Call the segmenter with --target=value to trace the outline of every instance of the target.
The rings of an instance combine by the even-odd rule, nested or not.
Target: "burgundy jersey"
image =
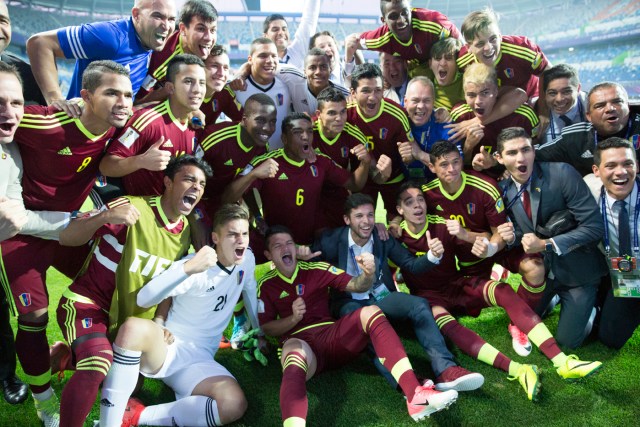
[[[207,180],[203,200],[208,214],[212,216],[221,204],[220,197],[224,190],[233,180],[235,176],[239,173],[256,157],[266,153],[266,148],[242,143],[242,128],[239,123],[223,122],[206,128],[201,137],[201,147],[204,153],[203,158],[209,163],[213,170],[213,176]]]
[[[480,152],[480,147],[484,146],[489,153],[494,153],[497,145],[497,137],[502,130],[508,127],[522,127],[533,138],[537,137],[539,126],[539,121],[537,115],[534,110],[524,103],[512,113],[505,117],[488,124],[484,125],[484,136],[480,142],[474,147],[473,154],[474,155]],[[457,123],[475,118],[474,110],[467,104],[461,104],[454,107],[451,113],[451,118],[452,122]]]
[[[372,118],[366,118],[361,114],[357,103],[348,103],[347,108],[347,122],[359,129],[367,141],[367,148],[376,160],[383,154],[387,155],[392,161],[392,172],[388,183],[401,182],[404,177],[404,165],[398,150],[397,142],[414,141],[412,134],[408,117],[405,111],[399,104],[387,99],[383,99],[378,114]],[[366,185],[372,185],[369,181]]]
[[[99,164],[107,144],[116,131],[113,127],[101,135],[94,135],[84,127],[79,119],[75,119],[53,107],[27,106],[23,118],[13,140],[20,146],[23,165],[23,175],[22,182],[24,203],[27,209],[36,210],[72,211],[79,209],[87,198],[94,184],[99,171]]]
[[[139,90],[136,95],[136,99],[142,99],[152,91],[163,86],[166,80],[166,76],[168,64],[172,58],[179,54],[183,54],[184,50],[181,43],[180,32],[178,29],[168,37],[162,50],[152,52],[149,62],[148,68],[148,72]]]
[[[121,224],[105,224],[94,233],[94,238],[100,238],[84,274],[78,277],[69,287],[72,292],[90,299],[104,310],[109,311],[116,286],[116,269],[123,255],[123,248],[126,242],[128,234],[128,226]],[[186,225],[183,216],[177,223],[170,223],[167,219],[165,213],[161,211],[160,199],[158,196],[154,202],[153,198],[149,203],[154,214],[157,224],[161,225],[163,230],[167,233],[178,235],[182,232]],[[130,203],[126,197],[120,197],[109,202],[107,208],[113,208],[126,205]]]
[[[496,227],[507,221],[503,200],[495,182],[491,179],[474,172],[462,173],[462,184],[459,190],[453,195],[447,193],[443,188],[439,179],[435,179],[422,187],[428,211],[445,218],[457,220],[463,227],[473,232],[491,232],[491,227]],[[476,263],[482,260],[471,253],[472,244],[456,239],[458,258],[461,266],[466,263]]]
[[[399,56],[405,60],[420,63],[426,62],[429,57],[432,45],[438,41],[449,37],[460,38],[460,33],[454,24],[444,15],[437,11],[419,8],[412,8],[411,14],[412,39],[405,43],[397,39],[386,24],[375,30],[363,32],[360,36],[361,48],[389,53],[395,56]]]
[[[526,37],[522,36],[502,36],[500,52],[498,59],[494,62],[500,87],[501,86],[511,86],[520,88],[527,91],[529,98],[538,96],[538,88],[537,84],[538,78],[549,64],[547,58],[538,46]],[[467,65],[477,61],[474,55],[468,50],[468,46],[464,45],[459,52],[457,62],[458,67],[460,72],[463,73]],[[532,75],[536,77],[531,81]]]
[[[350,172],[338,166],[327,156],[318,153],[316,161],[312,164],[305,161],[295,162],[287,157],[283,149],[279,149],[270,152],[253,160],[241,174],[248,174],[252,168],[258,165],[268,158],[275,160],[279,167],[277,174],[274,178],[261,179],[255,180],[248,191],[254,188],[258,189],[262,200],[264,219],[268,225],[284,225],[291,229],[294,239],[301,244],[311,244],[320,207],[321,193],[322,188],[325,183],[330,183],[337,186],[344,186],[350,178]]]
[[[237,122],[241,120],[243,115],[243,108],[239,101],[237,101],[234,91],[225,85],[222,91],[214,93],[212,97],[204,99],[200,109],[205,116],[205,120],[208,125],[212,125],[215,124],[220,115],[223,113],[231,120]]]
[[[296,269],[291,279],[281,275],[277,269],[271,270],[258,281],[258,317],[261,325],[277,319],[287,317],[292,314],[292,304],[299,296],[305,300],[306,312],[300,322],[293,328],[282,336],[278,337],[281,343],[291,337],[299,338],[304,340],[305,333],[313,333],[313,328],[333,323],[334,319],[330,316],[329,301],[329,288],[333,288],[339,291],[344,291],[352,277],[340,269],[324,262],[310,262],[298,261]]]
[[[181,123],[171,112],[168,99],[159,104],[141,109],[135,112],[120,136],[111,143],[107,151],[109,153],[123,158],[145,153],[148,149],[162,137],[164,137],[164,142],[160,148],[169,152],[175,157],[186,154],[194,154],[196,145],[195,131],[189,128],[188,123]],[[126,194],[139,196],[150,195],[161,195],[164,191],[163,179],[164,175],[163,171],[152,171],[141,169],[123,177]]]

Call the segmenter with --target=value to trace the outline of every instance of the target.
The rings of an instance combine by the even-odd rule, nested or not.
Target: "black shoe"
[[[17,404],[21,403],[27,399],[28,395],[28,386],[24,383],[15,375],[7,379],[0,381],[0,387],[2,388],[5,400],[11,404]]]

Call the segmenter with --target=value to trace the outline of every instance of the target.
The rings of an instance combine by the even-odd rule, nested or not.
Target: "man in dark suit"
[[[525,253],[543,253],[549,277],[546,289],[538,307],[538,312],[544,309],[555,295],[559,295],[562,305],[556,338],[561,345],[571,348],[579,347],[590,331],[589,323],[601,277],[606,274],[606,266],[596,246],[603,235],[604,228],[595,203],[587,186],[573,167],[564,163],[535,162],[536,153],[529,136],[522,128],[506,128],[499,134],[496,156],[496,160],[507,168],[512,177],[500,183],[508,213],[512,221],[499,226],[498,231],[509,246],[521,244]],[[563,211],[570,212],[577,225],[569,230],[559,231],[554,235],[544,236],[535,230],[540,226],[550,227],[550,217]]]
[[[438,263],[442,255],[442,246],[434,246],[425,256],[415,257],[394,238],[381,239],[374,225],[374,203],[370,196],[358,192],[349,196],[345,204],[344,220],[347,226],[324,232],[312,247],[312,251],[320,251],[322,259],[345,270],[349,274],[356,275],[360,273],[354,259],[362,252],[369,252],[374,255],[376,264],[375,281],[369,292],[359,293],[340,292],[333,295],[331,307],[335,317],[342,317],[362,307],[373,305],[377,305],[390,320],[410,320],[412,324],[419,342],[429,356],[436,379],[436,389],[441,391],[453,389],[457,391],[467,391],[479,388],[484,382],[483,376],[477,373],[472,373],[456,365],[435,322],[429,304],[425,299],[397,291],[388,263],[389,258],[399,267],[415,273],[425,272]],[[389,373],[380,365],[375,364],[388,381],[392,383]]]

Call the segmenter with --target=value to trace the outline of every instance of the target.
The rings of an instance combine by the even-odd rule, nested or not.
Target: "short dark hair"
[[[378,78],[382,79],[383,77],[382,72],[379,66],[375,64],[369,63],[362,64],[356,65],[351,75],[351,87],[354,91],[358,88],[359,82],[362,79]]]
[[[175,82],[175,78],[179,71],[181,65],[198,65],[204,69],[205,65],[202,59],[194,55],[190,54],[180,54],[173,57],[169,62],[167,68],[166,76],[166,80],[173,83]]]
[[[82,88],[90,92],[94,92],[102,83],[103,77],[107,74],[118,74],[130,78],[130,72],[122,65],[110,60],[100,60],[91,62],[84,71],[82,75]]]
[[[12,64],[10,64],[0,61],[0,73],[13,74],[17,79],[20,83],[21,86],[24,86],[23,81],[16,66]]]
[[[413,189],[417,189],[422,193],[423,193],[422,186],[421,184],[414,180],[410,180],[403,182],[400,186],[396,194],[396,205],[399,206],[402,200],[402,199],[401,195],[406,191],[413,188]]]
[[[318,95],[316,99],[317,99],[317,106],[318,110],[322,110],[326,102],[346,102],[346,98],[345,94],[334,86],[329,86],[321,91]]]
[[[251,110],[250,104],[254,103],[263,106],[271,106],[276,108],[276,104],[272,98],[264,93],[257,93],[250,96],[245,102],[244,111]]]
[[[188,27],[195,16],[200,16],[206,23],[216,21],[218,17],[218,13],[213,4],[208,1],[202,0],[188,0],[182,7],[179,21]]]
[[[554,80],[561,78],[565,78],[569,79],[570,84],[577,88],[580,83],[577,70],[569,64],[559,64],[547,69],[543,73],[543,88],[542,86],[543,94],[547,90],[549,83]]]
[[[430,51],[430,58],[440,58],[448,54],[453,56],[454,60],[456,58],[463,44],[460,40],[452,37],[448,37],[433,44]]]
[[[430,162],[433,164],[435,164],[438,158],[445,156],[447,154],[454,152],[459,154],[459,150],[458,146],[454,143],[446,140],[439,140],[433,144],[429,152]]]
[[[215,44],[211,49],[209,55],[209,57],[214,57],[219,56],[224,54],[228,54],[228,53],[226,49],[223,45]]]
[[[189,154],[185,154],[177,157],[172,157],[164,171],[164,175],[172,180],[174,179],[176,173],[182,168],[186,166],[191,165],[195,166],[201,169],[207,178],[211,178],[213,176],[213,172],[211,167],[205,160],[201,159]]]
[[[375,207],[374,201],[373,201],[372,197],[367,194],[361,193],[353,193],[348,196],[344,204],[343,213],[348,216],[352,210],[364,205],[371,205]]]
[[[299,120],[301,119],[306,120],[310,123],[312,123],[311,118],[306,114],[298,112],[293,112],[295,113],[291,113],[284,118],[281,125],[281,129],[282,135],[286,135],[288,131],[290,131],[293,127],[292,121]]]
[[[271,23],[272,22],[276,20],[282,20],[286,22],[286,20],[284,16],[280,14],[271,14],[266,17],[263,24],[263,32],[265,35],[268,31]]]
[[[250,216],[248,210],[244,207],[240,205],[236,204],[224,204],[217,210],[214,216],[213,223],[213,231],[223,226],[229,222],[235,220],[247,220],[248,222]]]
[[[264,246],[267,251],[269,251],[269,246],[271,237],[277,234],[288,234],[295,241],[294,237],[290,229],[283,225],[273,225],[268,228],[265,233],[264,242]]]
[[[596,166],[600,166],[602,155],[602,151],[609,149],[617,148],[621,148],[630,149],[633,153],[633,157],[636,161],[636,155],[635,150],[633,146],[628,140],[618,137],[609,137],[596,145],[596,149],[594,153],[594,163]]]
[[[267,37],[259,37],[255,39],[251,42],[250,49],[250,55],[252,55],[255,50],[256,46],[261,45],[272,44],[276,45],[275,44],[272,40]]]
[[[609,88],[615,88],[620,91],[625,98],[625,99],[628,104],[628,94],[625,88],[620,84],[616,82],[610,81],[606,81],[597,84],[590,89],[587,96],[587,111],[590,111],[591,103],[590,99],[593,93],[597,92],[597,91]]]
[[[324,50],[321,49],[316,47],[311,47],[305,56],[304,61],[305,68],[308,59],[313,56],[319,56],[324,57],[329,61],[327,62],[331,63],[331,61],[329,57]]]
[[[320,31],[313,35],[310,39],[309,45],[309,49],[311,49],[315,47],[315,43],[318,37],[323,36],[328,36],[332,38],[336,44],[336,46],[338,45],[337,41],[334,35],[329,31],[324,30],[326,31]]]
[[[496,152],[501,154],[504,148],[504,144],[508,141],[515,139],[522,138],[526,139],[530,142],[532,141],[531,137],[524,128],[520,127],[509,127],[502,130],[499,134],[497,138],[497,145]]]

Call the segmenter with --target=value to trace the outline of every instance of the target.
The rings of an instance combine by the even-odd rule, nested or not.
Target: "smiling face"
[[[206,177],[203,171],[199,167],[192,165],[185,165],[176,172],[172,181],[169,177],[164,176],[165,191],[162,200],[162,206],[165,213],[171,221],[175,221],[182,215],[189,215],[195,206],[200,200],[203,194],[206,183]]]
[[[572,84],[569,78],[563,77],[550,81],[545,92],[545,100],[549,108],[557,114],[560,115],[567,113],[572,108],[576,101],[579,93],[579,87]]]
[[[374,206],[370,204],[366,204],[351,209],[348,215],[344,215],[343,218],[345,222],[350,228],[351,238],[360,246],[364,246],[371,236],[375,222]]]
[[[111,127],[121,128],[125,125],[132,112],[132,88],[130,79],[126,76],[113,73],[106,73],[101,76],[100,86],[92,92],[84,89],[81,92],[82,97],[85,102],[87,113],[84,117],[94,124],[95,129],[105,129],[103,131]]]
[[[472,109],[475,115],[481,120],[490,114],[497,100],[498,94],[498,89],[495,84],[488,82],[478,84],[478,83],[469,82],[464,85],[464,94],[466,102]]]
[[[600,152],[601,159],[599,165],[593,165],[593,171],[595,175],[600,178],[608,194],[616,200],[624,200],[631,192],[635,184],[636,170],[636,162],[633,150],[630,148],[618,147],[605,149]]]
[[[429,60],[429,65],[433,73],[434,73],[437,84],[441,86],[448,86],[454,82],[458,69],[455,56],[452,54],[445,54],[439,57],[434,57]]]
[[[283,275],[288,278],[292,277],[297,265],[296,255],[297,255],[295,242],[290,234],[286,233],[277,233],[269,237],[267,249],[263,253],[268,260],[272,261],[276,269]]]
[[[382,53],[380,56],[382,73],[385,81],[390,87],[394,88],[401,87],[407,79],[407,64],[401,57],[386,53]]]
[[[532,146],[531,141],[525,138],[515,138],[504,142],[502,151],[496,154],[496,158],[500,164],[504,165],[515,181],[521,184],[525,184],[533,172],[533,168],[535,157],[535,151]]]
[[[340,59],[339,51],[335,40],[333,37],[326,35],[321,35],[316,38],[314,47],[316,47],[324,51],[326,55],[330,58],[331,62],[331,68],[334,69],[337,67]]]
[[[616,86],[604,87],[591,93],[589,100],[589,110],[586,115],[588,120],[593,124],[600,137],[611,136],[621,131],[627,125],[629,117],[629,107],[628,100],[624,93]]]
[[[405,108],[412,123],[417,126],[421,126],[427,123],[431,118],[435,99],[433,91],[430,85],[415,80],[407,89],[404,102]]]
[[[216,244],[215,248],[219,263],[226,267],[231,267],[242,263],[249,243],[249,225],[247,220],[241,219],[235,219],[224,224],[212,232],[212,241]]]
[[[253,145],[265,147],[275,131],[277,123],[277,114],[275,106],[271,105],[262,105],[253,101],[246,104],[241,124]]]
[[[361,113],[367,118],[371,118],[378,114],[381,106],[381,102],[383,98],[383,86],[382,79],[378,77],[372,78],[363,78],[358,81],[358,85],[356,89],[351,89],[352,96],[354,97]]]
[[[494,62],[498,59],[500,53],[501,41],[501,35],[499,30],[497,24],[493,23],[487,27],[485,31],[479,33],[476,38],[469,42],[468,45],[469,52],[475,55],[477,61],[493,67]]]
[[[318,119],[320,121],[324,135],[328,138],[332,139],[343,131],[346,122],[347,114],[346,101],[341,102],[324,102],[321,108],[317,113]]]
[[[167,82],[166,86],[169,92],[169,97],[170,107],[174,115],[181,120],[186,120],[188,114],[199,109],[203,101],[206,91],[206,76],[204,68],[197,64],[180,64],[178,73],[175,75],[174,82]]]
[[[285,51],[289,44],[289,32],[288,27],[286,21],[279,19],[275,20],[270,22],[269,27],[267,31],[264,36],[272,40],[275,44],[277,51]]]
[[[0,72],[0,144],[9,143],[13,141],[13,137],[24,114],[24,101],[22,87],[16,76],[12,73]]]
[[[173,0],[144,0],[139,3],[139,7],[132,8],[132,15],[135,29],[143,45],[150,50],[159,51],[163,49],[167,38],[173,31],[175,27],[176,17],[176,8]]]
[[[217,21],[205,21],[203,17],[194,14],[188,26],[181,22],[179,28],[181,35],[181,40],[185,53],[189,53],[199,57],[204,60],[208,57],[212,47],[215,45],[217,37]]]
[[[404,220],[413,225],[422,228],[426,222],[426,218],[427,208],[423,193],[420,189],[414,188],[407,188],[400,196],[400,202],[396,207],[399,214],[403,216]]]
[[[381,19],[388,26],[390,31],[400,40],[407,43],[412,37],[411,14],[410,6],[408,1],[397,2],[389,1],[382,6],[383,15]]]
[[[221,92],[229,77],[230,62],[227,53],[223,53],[216,56],[209,56],[205,61],[205,71],[207,79],[207,88],[216,92]]]
[[[305,66],[304,70],[308,83],[309,87],[314,95],[316,95],[329,85],[329,79],[331,72],[331,67],[329,58],[324,55],[312,55],[305,58]]]
[[[272,82],[276,76],[278,60],[278,56],[276,46],[272,43],[268,43],[266,44],[257,44],[248,59],[248,60],[251,65],[251,75],[253,79],[260,84],[267,84]]]
[[[287,132],[282,134],[284,148],[286,155],[292,160],[298,162],[307,159],[313,150],[312,145],[313,128],[311,122],[305,119],[297,119],[292,121],[291,122],[291,128]]]

